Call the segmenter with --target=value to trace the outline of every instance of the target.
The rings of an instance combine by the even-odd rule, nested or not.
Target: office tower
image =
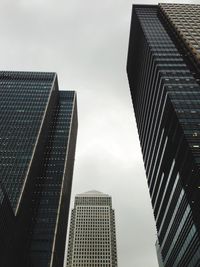
[[[157,230],[159,244],[164,267],[200,266],[200,214],[199,210],[200,204],[200,114],[199,57],[199,41],[200,37],[199,26],[199,14],[200,6],[193,5],[161,4],[157,6],[139,5],[133,5],[127,68],[128,76],[136,120],[147,178]]]
[[[0,141],[0,173],[1,191],[0,193],[5,201],[1,202],[0,213],[2,209],[3,216],[0,220],[5,227],[5,231],[0,225],[0,234],[5,236],[8,231],[9,235],[9,255],[2,264],[0,256],[0,265],[9,267],[16,266],[46,267],[63,266],[65,239],[67,228],[67,223],[71,187],[77,128],[76,95],[74,91],[58,91],[57,75],[53,73],[27,72],[12,72],[2,71],[0,74],[0,105],[1,112]],[[3,250],[6,256],[7,250],[0,239]],[[6,226],[3,220],[7,222]]]
[[[117,267],[117,252],[116,245],[115,222],[115,218],[114,211],[112,208],[112,201],[110,196],[97,191],[90,191],[85,193],[76,195],[75,200],[74,209],[72,210],[71,217],[69,237],[67,259],[67,267],[72,267],[79,266],[86,267],[91,266],[93,267],[98,266]]]
[[[8,257],[10,257],[11,246],[12,238],[12,233],[14,225],[14,214],[10,204],[9,200],[5,191],[2,185],[0,183],[0,252],[1,250],[0,257],[0,266],[5,266],[5,265],[7,261]]]

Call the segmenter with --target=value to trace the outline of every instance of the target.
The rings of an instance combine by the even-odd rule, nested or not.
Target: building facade
[[[117,267],[117,254],[116,243],[115,222],[115,218],[114,211],[112,208],[112,201],[110,196],[97,191],[90,191],[85,193],[76,195],[75,200],[74,209],[72,210],[71,217],[69,237],[68,245],[67,262],[67,267],[73,267],[77,266],[88,267],[102,266],[109,267]]]
[[[29,72],[12,72],[2,71],[0,74],[0,109],[1,115],[0,138],[0,169],[1,175],[0,179],[4,194],[4,198],[11,211],[9,216],[3,216],[10,219],[10,229],[6,229],[13,235],[10,238],[12,244],[9,250],[9,258],[5,261],[5,265],[0,265],[9,267],[16,266],[46,267],[62,265],[64,257],[65,236],[67,229],[67,223],[72,178],[75,148],[76,141],[77,125],[76,92],[72,91],[58,91],[57,75],[53,73]]]
[[[159,246],[159,241],[157,240],[155,245],[156,249],[157,256],[158,264],[159,267],[165,267],[163,265],[163,261],[161,253],[160,244]]]
[[[13,230],[15,226],[15,221],[14,214],[7,195],[6,192],[1,184],[0,185],[0,249],[1,253],[0,262],[0,266],[5,266],[7,261],[10,256],[10,252],[12,249],[12,242]]]
[[[161,4],[157,6],[139,5],[133,6],[127,66],[127,70],[133,104],[146,173],[157,230],[159,247],[164,267],[200,266],[200,215],[199,211],[200,201],[200,110],[199,59],[200,40],[199,26],[200,20],[197,14],[200,7],[195,5]]]

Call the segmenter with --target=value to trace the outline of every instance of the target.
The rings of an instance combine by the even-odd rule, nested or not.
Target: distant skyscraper
[[[158,241],[157,239],[155,246],[156,246],[157,258],[159,266],[159,267],[163,267],[163,259],[162,258],[160,246]]]
[[[200,6],[195,5],[162,4],[158,6],[138,5],[133,6],[128,58],[127,69],[133,103],[147,178],[157,228],[159,245],[164,267],[189,267],[200,266],[200,214],[199,210],[200,204],[200,88],[199,84],[200,70],[199,56],[200,50]]]
[[[72,210],[70,228],[68,248],[67,259],[67,267],[73,267],[77,266],[86,267],[92,266],[91,267],[103,266],[110,267],[117,267],[117,254],[116,243],[115,222],[115,218],[114,211],[112,208],[112,201],[110,196],[97,191],[90,191],[85,193],[76,195],[75,200],[74,209]]]
[[[67,221],[71,188],[77,128],[76,95],[74,91],[58,91],[57,75],[53,73],[27,72],[7,72],[1,71],[0,76],[0,174],[0,238],[0,246],[4,250],[0,259],[0,266],[6,266],[11,267],[16,266],[47,267],[62,266],[64,257],[65,236],[67,229]]]

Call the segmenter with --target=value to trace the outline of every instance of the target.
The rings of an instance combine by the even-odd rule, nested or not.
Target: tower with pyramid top
[[[80,194],[76,195],[74,207],[71,214],[70,230],[68,244],[67,263],[66,267],[85,266],[96,266],[117,267],[117,254],[116,243],[115,222],[115,218],[114,211],[112,208],[112,201],[111,196],[95,190],[93,190]]]

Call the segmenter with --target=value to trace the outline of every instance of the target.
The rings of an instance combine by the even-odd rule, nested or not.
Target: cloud
[[[57,71],[59,78],[59,85],[61,89],[76,89],[78,94],[78,105],[79,127],[72,196],[72,200],[75,194],[92,189],[100,190],[113,196],[113,206],[116,212],[116,218],[119,266],[155,267],[157,263],[154,244],[156,239],[155,223],[153,217],[138,137],[126,74],[126,63],[132,2],[128,0],[104,0],[100,1],[90,0],[2,0],[0,12],[1,37],[0,50],[0,69],[12,70]],[[152,1],[145,1],[145,3],[157,3]],[[138,0],[133,3],[142,3]]]

